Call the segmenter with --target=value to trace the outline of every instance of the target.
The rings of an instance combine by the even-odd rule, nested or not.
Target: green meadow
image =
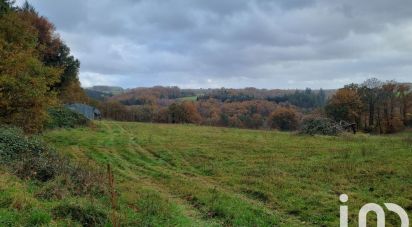
[[[67,129],[50,131],[44,135],[45,139],[59,150],[75,159],[96,163],[102,166],[110,163],[114,169],[115,185],[118,195],[118,212],[124,225],[163,226],[339,226],[339,195],[345,193],[349,195],[350,226],[357,224],[357,214],[361,206],[369,202],[381,204],[388,202],[396,203],[405,208],[410,215],[412,207],[412,136],[410,132],[392,136],[346,135],[338,137],[316,136],[304,136],[290,133],[183,125],[136,123],[128,123],[101,121],[91,128]],[[388,214],[387,223],[398,224],[397,216]]]
[[[104,213],[115,215],[121,226],[339,226],[339,194],[346,193],[350,197],[348,202],[350,226],[357,226],[359,208],[372,201],[381,205],[386,202],[400,204],[411,217],[412,205],[412,132],[388,136],[356,135],[346,134],[338,137],[320,136],[305,136],[294,133],[183,125],[115,122],[111,121],[98,121],[92,127],[51,130],[41,136],[52,146],[75,162],[98,166],[104,171],[108,163],[113,168],[116,207],[111,209],[110,196],[94,198],[70,196],[59,199],[42,199],[38,191],[52,190],[53,185],[45,186],[32,181],[22,180],[0,168],[0,226],[80,226],[100,218],[107,226],[111,226],[112,216],[103,216]],[[400,226],[396,215],[386,212],[387,223],[392,226]],[[371,214],[369,218],[371,224],[377,223]]]
[[[179,98],[176,100],[181,101],[196,101],[198,97],[199,96],[188,96],[186,97]]]

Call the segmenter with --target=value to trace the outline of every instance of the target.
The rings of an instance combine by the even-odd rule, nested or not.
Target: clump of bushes
[[[344,130],[340,124],[328,118],[318,117],[317,118],[313,118],[305,119],[302,124],[300,131],[301,134],[316,135],[325,135],[334,136],[338,135],[343,132],[344,132]]]
[[[37,198],[50,200],[53,199],[62,199],[70,195],[76,196],[91,195],[102,195],[106,193],[106,189],[104,186],[104,175],[92,169],[87,168],[73,165],[72,162],[68,164],[64,164],[64,168],[61,171],[53,180],[47,182],[36,194]]]
[[[49,118],[48,122],[46,124],[46,128],[52,129],[55,128],[73,128],[90,124],[90,120],[85,117],[81,114],[75,112],[67,108],[63,107],[56,107],[48,110]]]
[[[9,126],[0,126],[0,163],[4,163],[21,158],[22,156],[31,154],[32,155],[37,155],[41,153],[46,151],[48,148],[43,144],[35,136],[30,139],[24,135],[24,133],[21,129]]]
[[[4,126],[0,126],[0,163],[4,166],[11,172],[22,179],[35,180],[39,182],[49,182],[45,185],[44,192],[52,192],[47,190],[47,186],[50,186],[51,182],[55,181],[54,190],[55,193],[43,193],[50,197],[60,197],[57,192],[66,191],[72,195],[81,195],[95,193],[104,193],[104,176],[97,171],[85,166],[75,165],[66,158],[59,154],[39,139],[35,137],[26,137],[22,130],[12,127]]]

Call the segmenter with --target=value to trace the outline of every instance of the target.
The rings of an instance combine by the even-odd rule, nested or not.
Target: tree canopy
[[[14,7],[11,1],[1,0],[0,5],[0,116],[0,123],[13,124],[21,127],[28,132],[36,132],[41,131],[47,118],[47,108],[62,103],[77,101],[85,101],[86,98],[78,80],[79,61],[70,55],[70,50],[60,39],[55,32],[54,25],[45,18],[40,16],[27,2],[20,8]]]

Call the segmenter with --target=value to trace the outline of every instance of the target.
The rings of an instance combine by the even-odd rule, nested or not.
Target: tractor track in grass
[[[412,160],[410,142],[410,134],[387,136],[374,136],[364,135],[333,137],[317,136],[313,137],[299,136],[293,134],[252,130],[233,129],[188,125],[173,125],[125,122],[101,121],[93,128],[68,129],[51,131],[45,134],[45,138],[63,152],[75,159],[90,161],[105,165],[109,163],[113,166],[117,185],[123,205],[133,203],[131,208],[123,210],[134,217],[141,217],[133,209],[134,202],[151,202],[144,197],[147,190],[167,199],[168,203],[179,207],[179,212],[167,211],[179,218],[173,221],[187,224],[192,219],[192,226],[219,225],[248,226],[255,221],[260,222],[254,226],[333,226],[339,223],[336,210],[339,206],[337,197],[340,193],[351,192],[351,206],[360,207],[367,201],[378,201],[381,197],[391,201],[398,201],[402,207],[410,207],[410,198],[401,196],[411,193],[411,182],[412,176],[410,171]],[[388,189],[384,185],[392,185],[391,194],[385,193]],[[388,223],[397,224],[396,220],[388,216]],[[374,193],[370,193],[371,187]]]
[[[267,214],[278,218],[287,216],[289,219],[293,219],[295,223],[303,223],[298,219],[280,211],[271,209],[266,206],[261,201],[249,198],[242,194],[225,187],[209,177],[201,176],[195,173],[191,173],[189,176],[180,172],[178,168],[168,163],[164,166],[155,165],[147,169],[150,164],[158,163],[161,158],[152,151],[150,151],[144,148],[135,141],[135,135],[128,130],[122,123],[115,123],[116,131],[120,132],[126,140],[127,148],[129,155],[134,152],[149,158],[144,160],[151,162],[146,166],[141,166],[135,169],[136,163],[130,163],[130,161],[126,154],[120,155],[123,159],[125,163],[129,163],[133,168],[132,172],[145,170],[149,172],[156,173],[165,176],[169,176],[181,180],[186,183],[191,183],[200,188],[206,188],[216,190],[233,198],[241,200],[252,206],[250,207],[257,207]],[[137,177],[128,173],[126,177],[135,180],[146,187],[154,189],[163,195],[186,208],[184,213],[193,214],[198,217],[204,216],[204,210],[199,209],[199,207],[193,205],[187,198],[188,195],[183,195],[170,188],[170,185],[144,177]],[[113,139],[114,141],[117,133],[113,129],[113,125],[108,126],[106,122],[105,126],[110,132],[112,141]],[[193,213],[193,209],[198,210]],[[190,206],[192,209],[188,209]],[[307,226],[310,223],[306,223]]]
[[[194,220],[200,226],[204,226],[215,225],[212,223],[207,223],[202,220],[202,214],[195,209],[189,204],[178,196],[174,195],[169,191],[162,185],[157,184],[149,178],[141,175],[137,175],[131,174],[137,171],[147,171],[146,176],[148,172],[149,173],[162,173],[162,171],[157,170],[150,168],[149,170],[144,166],[136,166],[136,163],[130,163],[129,158],[125,158],[123,162],[130,164],[126,166],[132,166],[132,169],[129,169],[129,171],[120,171],[121,176],[127,178],[129,185],[131,180],[138,186],[133,188],[144,188],[154,190],[164,197],[173,202],[181,207],[184,214]],[[134,136],[127,130],[120,126],[121,125],[116,124],[116,126],[122,131],[124,135],[127,135],[128,140],[127,144],[128,149],[136,153],[140,154],[144,152],[148,155],[151,155],[153,159],[157,158],[149,152],[145,151],[141,146],[134,141]],[[108,125],[107,123],[104,123],[105,128],[109,130],[111,135],[111,139],[115,140],[115,134],[112,125]],[[126,190],[133,190],[131,187]]]

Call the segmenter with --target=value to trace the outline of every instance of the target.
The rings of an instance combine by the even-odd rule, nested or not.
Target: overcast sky
[[[412,0],[249,0],[66,0],[30,0],[29,2],[43,15],[50,19],[55,25],[63,40],[68,44],[76,58],[81,61],[80,79],[83,86],[102,85],[116,85],[128,88],[133,87],[160,85],[175,85],[186,88],[213,87],[303,88],[336,88],[352,82],[361,82],[371,76],[384,80],[412,81]]]

